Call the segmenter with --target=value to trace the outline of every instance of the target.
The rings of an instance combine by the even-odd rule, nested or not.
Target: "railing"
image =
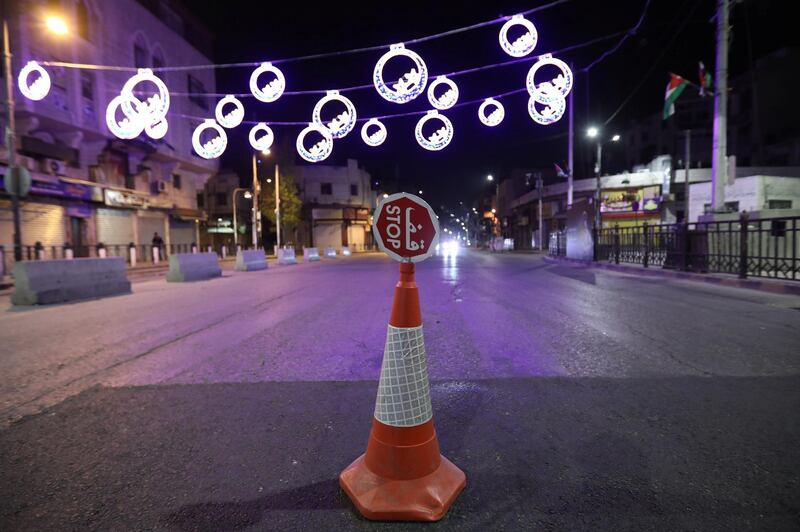
[[[735,274],[741,278],[760,277],[788,280],[800,280],[800,217],[750,219],[744,212],[737,220],[693,223],[689,224],[644,224],[640,226],[606,228],[599,231],[596,250],[598,260],[611,262],[640,264],[645,267],[659,267],[691,271]],[[553,246],[551,234],[551,251]]]
[[[548,253],[551,256],[566,256],[566,231],[556,231],[549,234]]]

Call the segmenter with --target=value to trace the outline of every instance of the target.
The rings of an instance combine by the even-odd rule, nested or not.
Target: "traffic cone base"
[[[365,455],[361,455],[340,474],[340,485],[363,516],[371,520],[416,521],[438,521],[443,517],[458,495],[466,487],[466,476],[462,471],[445,457],[441,456],[438,468],[426,476],[414,479],[396,480],[382,477],[372,472],[365,463]]]

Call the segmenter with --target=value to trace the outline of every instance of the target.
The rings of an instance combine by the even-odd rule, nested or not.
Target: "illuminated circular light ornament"
[[[125,97],[122,101],[122,110],[128,118],[138,113],[144,125],[154,125],[166,117],[170,104],[169,92],[165,84],[161,79],[154,75],[152,69],[139,69],[137,74],[128,79],[121,90],[121,95]],[[156,86],[158,91],[143,101],[136,97],[134,90],[138,84],[148,82]]]
[[[284,92],[286,85],[285,77],[279,69],[267,61],[255,69],[251,75],[250,80],[250,89],[255,98],[263,102],[268,103],[276,101]],[[260,88],[258,82],[261,75],[268,72],[276,76],[268,83]]]
[[[113,98],[107,107],[106,112],[106,123],[109,130],[112,134],[121,139],[132,139],[138,137],[142,132],[145,126],[140,113],[136,112],[130,114],[124,113],[124,104],[126,101],[132,106],[139,106],[144,105],[138,100],[134,101],[132,95],[126,95],[122,94]],[[121,120],[117,120],[117,111],[122,111],[124,116]]]
[[[387,130],[383,123],[374,118],[369,120],[362,126],[361,133],[362,140],[369,146],[374,147],[381,145],[387,139]],[[369,130],[370,126],[379,128],[370,133]]]
[[[269,126],[262,122],[252,127],[249,134],[249,140],[252,147],[258,151],[263,151],[269,149],[272,145],[274,141],[274,136],[273,132]],[[257,135],[261,132],[265,133],[259,137]]]
[[[46,70],[35,61],[30,61],[19,71],[18,84],[20,92],[27,98],[34,101],[40,101],[48,94],[51,87],[51,80],[49,75]],[[32,83],[29,83],[28,78],[33,72],[39,75]]]
[[[549,125],[556,122],[561,119],[566,109],[565,100],[558,91],[552,87],[548,87],[544,89],[539,89],[529,98],[528,107],[529,114],[534,121],[542,125]],[[543,106],[542,110],[537,109],[537,104]]]
[[[313,122],[328,128],[333,138],[338,139],[344,137],[355,127],[356,121],[356,110],[351,100],[346,97],[339,94],[339,91],[328,91],[324,97],[318,101],[313,110],[312,119]],[[321,114],[324,106],[333,101],[337,101],[341,103],[345,106],[345,110],[331,120],[328,124],[323,123]]]
[[[480,106],[478,110],[478,115],[480,120],[484,125],[492,127],[496,126],[502,122],[505,115],[504,106],[498,101],[492,98],[487,98]],[[486,112],[488,107],[494,107],[487,115]]]
[[[192,137],[192,144],[194,149],[197,154],[206,159],[214,159],[219,157],[224,151],[227,145],[227,136],[223,128],[218,125],[214,119],[207,119],[194,130]],[[203,132],[212,128],[218,135],[202,144],[201,143],[201,136]]]
[[[430,85],[427,92],[428,100],[433,107],[440,110],[445,110],[454,106],[458,100],[459,92],[457,85],[451,80],[445,76],[438,76]],[[443,84],[448,87],[446,91],[438,97],[436,96],[435,91],[438,86]]]
[[[420,55],[413,51],[406,49],[404,45],[400,43],[391,45],[390,50],[379,59],[375,66],[373,74],[373,82],[376,89],[383,98],[391,102],[401,104],[412,100],[420,95],[425,88],[428,78],[428,72],[427,67]],[[414,66],[389,87],[383,79],[383,69],[388,61],[399,56],[403,56],[413,61]]]
[[[232,95],[227,95],[218,102],[215,109],[215,114],[217,122],[222,126],[229,129],[238,126],[242,121],[244,117],[244,108],[240,100]],[[231,110],[225,113],[225,105],[230,108],[230,104],[234,106]]]
[[[149,124],[144,128],[147,135],[154,140],[158,140],[163,138],[166,134],[168,130],[168,123],[166,119],[167,118],[163,118],[154,124]]]
[[[296,148],[300,156],[305,160],[309,162],[319,162],[325,159],[332,153],[333,145],[333,137],[330,130],[326,127],[317,123],[311,123],[301,131],[296,140]],[[309,149],[306,148],[304,142],[307,135],[312,132],[316,132],[323,137]]]
[[[451,121],[445,116],[434,110],[429,110],[418,122],[415,129],[415,136],[417,141],[423,148],[433,151],[439,151],[448,145],[452,141],[454,130]],[[439,120],[443,125],[426,138],[423,134],[423,125],[433,119]]]
[[[538,33],[534,25],[522,15],[515,15],[505,23],[500,29],[499,38],[499,42],[504,51],[508,54],[514,57],[522,57],[527,55],[534,50],[538,41]],[[512,43],[508,39],[508,32],[510,28],[518,25],[523,26],[527,31]]]
[[[568,65],[560,59],[555,58],[550,54],[546,54],[539,57],[537,61],[530,69],[527,75],[526,82],[528,92],[532,97],[537,90],[541,88],[541,97],[550,98],[555,104],[557,99],[563,99],[571,90],[573,82],[573,78],[572,73]],[[539,69],[546,65],[551,65],[561,70],[561,73],[550,81],[544,81],[537,85],[535,81],[535,76]]]

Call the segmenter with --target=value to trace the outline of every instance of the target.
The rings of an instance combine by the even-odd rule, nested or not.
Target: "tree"
[[[279,181],[280,205],[280,219],[282,240],[282,244],[289,240],[295,241],[295,231],[301,219],[301,209],[302,205],[293,176],[289,173],[281,173]],[[274,182],[270,183],[261,182],[260,209],[263,217],[267,218],[274,227],[276,222],[275,209],[275,189]]]

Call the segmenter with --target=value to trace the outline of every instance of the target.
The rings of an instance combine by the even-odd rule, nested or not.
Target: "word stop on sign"
[[[418,197],[407,193],[399,193],[388,197],[381,204],[376,215],[373,230],[380,249],[396,260],[408,262],[418,262],[428,258],[435,249],[439,232],[438,219],[430,206],[425,201]]]

